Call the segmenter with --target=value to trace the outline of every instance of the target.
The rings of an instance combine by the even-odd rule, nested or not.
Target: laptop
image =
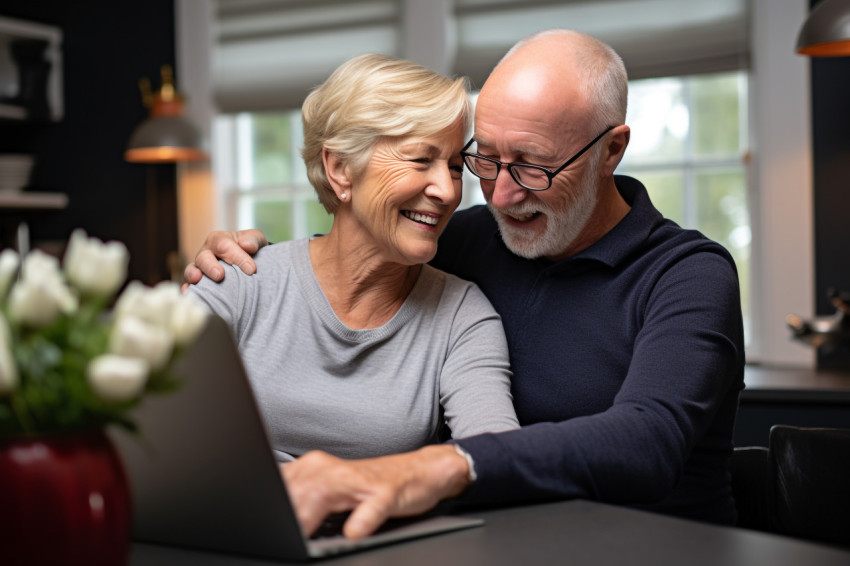
[[[388,524],[386,528],[365,540],[351,541],[340,535],[315,539],[305,537],[293,511],[243,365],[228,325],[218,316],[211,316],[205,329],[192,346],[179,359],[174,372],[183,381],[178,391],[146,398],[134,414],[141,430],[137,436],[120,430],[109,431],[125,465],[133,496],[134,539],[138,541],[285,560],[307,560],[449,531],[483,525],[482,519],[445,515],[435,515]]]

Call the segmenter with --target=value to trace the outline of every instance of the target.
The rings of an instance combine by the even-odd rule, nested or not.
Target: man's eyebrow
[[[550,161],[555,157],[551,155],[545,155],[537,151],[527,148],[517,147],[512,149],[511,147],[512,153],[527,158],[532,158],[544,161]],[[493,146],[486,143],[475,138],[474,137],[477,152],[482,145],[485,148],[492,148]],[[525,162],[522,158],[515,162]]]

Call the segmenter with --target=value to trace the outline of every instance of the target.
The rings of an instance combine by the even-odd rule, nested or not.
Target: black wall
[[[105,240],[116,239],[126,243],[131,252],[130,279],[150,280],[152,271],[159,278],[168,278],[165,251],[177,249],[177,234],[175,192],[175,170],[173,165],[143,165],[124,162],[123,153],[132,130],[148,116],[142,104],[138,84],[140,77],[149,77],[155,89],[159,86],[160,68],[163,64],[175,65],[175,28],[173,0],[147,0],[141,3],[110,0],[8,0],[0,4],[0,15],[54,25],[62,29],[64,116],[60,122],[43,124],[0,120],[0,153],[35,153],[36,161],[29,190],[67,193],[70,203],[66,210],[34,214],[28,217],[33,244],[43,241],[65,241],[74,228],[82,227],[91,235]],[[149,175],[153,175],[158,193],[157,228],[159,247],[152,264],[148,265],[148,240],[145,207]],[[15,221],[9,215],[2,215],[0,221],[8,225]],[[178,86],[180,76],[174,68]]]
[[[811,86],[814,186],[815,303],[817,315],[826,315],[836,312],[828,297],[829,290],[850,292],[850,57],[811,58]],[[850,347],[844,345],[830,350],[821,349],[818,353],[818,365],[819,369],[850,370]]]

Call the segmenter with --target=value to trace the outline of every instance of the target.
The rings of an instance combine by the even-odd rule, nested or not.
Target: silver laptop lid
[[[180,358],[175,371],[183,385],[175,392],[147,398],[135,414],[141,432],[138,437],[114,430],[112,435],[122,456],[132,488],[134,516],[134,539],[142,541],[288,559],[305,559],[308,555],[303,536],[290,504],[238,352],[227,325],[219,317],[211,317],[210,322],[191,348]]]

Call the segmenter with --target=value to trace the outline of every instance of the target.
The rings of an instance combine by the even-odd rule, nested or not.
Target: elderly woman
[[[464,79],[452,80],[410,62],[379,55],[363,55],[346,62],[308,96],[302,108],[305,140],[302,154],[321,203],[334,218],[329,235],[277,244],[265,247],[256,255],[257,273],[248,277],[232,265],[221,284],[206,278],[191,289],[232,326],[278,458],[285,461],[314,448],[342,457],[359,458],[405,451],[439,441],[444,423],[454,437],[518,428],[510,394],[510,373],[505,336],[500,319],[478,287],[425,264],[435,256],[438,238],[461,199],[462,149],[471,114]]]

